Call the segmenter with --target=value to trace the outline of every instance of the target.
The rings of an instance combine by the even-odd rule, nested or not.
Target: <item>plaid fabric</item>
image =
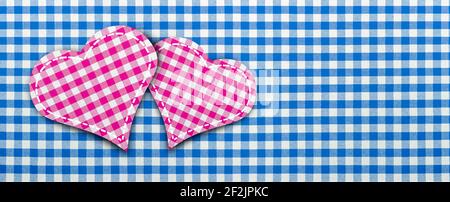
[[[180,0],[167,2],[141,1],[16,1],[0,0],[0,181],[450,181],[450,108],[449,35],[449,1],[318,1],[314,0],[300,1],[289,0],[265,1],[214,1]],[[257,101],[250,115],[237,122],[194,137],[172,150],[168,150],[164,125],[154,101],[148,90],[137,112],[131,132],[129,151],[125,153],[100,138],[77,129],[59,124],[40,116],[32,104],[29,94],[29,78],[33,65],[43,56],[53,50],[79,50],[95,32],[111,25],[127,25],[147,34],[153,43],[170,36],[177,36],[191,39],[202,46],[210,58],[226,58],[240,61],[251,70],[257,81]]]
[[[30,80],[30,88],[31,98],[36,108],[43,116],[61,123],[79,128],[98,135],[112,142],[124,150],[128,149],[128,140],[132,122],[140,102],[154,75],[157,62],[157,56],[154,48],[145,35],[131,28],[122,26],[112,26],[99,31],[87,44],[80,52],[74,51],[55,51],[45,56],[34,66]]]
[[[238,121],[247,115],[253,107],[256,97],[256,85],[254,77],[242,63],[232,60],[226,60],[222,59],[211,61],[201,47],[193,41],[183,38],[167,38],[157,43],[155,47],[158,52],[158,63],[159,69],[154,78],[151,85],[151,92],[161,113],[166,128],[168,139],[168,146],[172,148],[187,139],[199,133]]]

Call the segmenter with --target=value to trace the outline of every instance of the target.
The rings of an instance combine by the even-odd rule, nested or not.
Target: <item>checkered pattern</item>
[[[153,77],[156,67],[157,61],[155,49],[145,35],[131,28],[123,26],[112,26],[99,31],[80,52],[72,51],[55,51],[43,57],[34,67],[30,80],[30,88],[31,98],[37,110],[44,116],[52,120],[82,129],[98,135],[114,143],[124,150],[128,149],[128,139],[132,122],[138,106],[145,91]]]
[[[133,1],[14,1],[0,0],[0,181],[450,181],[450,106],[449,49],[450,42],[449,1],[361,1],[357,0],[341,1],[297,0],[248,1],[217,0]],[[49,120],[37,113],[29,96],[29,78],[33,65],[44,55],[53,50],[80,50],[95,32],[110,25],[127,25],[143,32],[155,43],[170,36],[186,37],[201,45],[210,58],[226,58],[240,61],[251,70],[257,81],[257,100],[250,114],[238,122],[193,137],[171,150],[167,149],[166,131],[159,111],[150,93],[146,91],[132,125],[129,149],[127,153],[93,135]]]
[[[254,77],[242,63],[231,60],[219,60],[211,61],[201,47],[193,41],[183,38],[167,38],[155,45],[158,52],[158,64],[159,68],[151,85],[151,91],[163,118],[166,127],[168,139],[168,146],[172,148],[188,138],[200,133],[225,125],[238,121],[247,115],[253,107],[256,97],[256,85]]]

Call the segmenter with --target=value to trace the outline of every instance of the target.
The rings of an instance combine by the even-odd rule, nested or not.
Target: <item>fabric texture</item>
[[[128,150],[128,140],[133,119],[141,100],[153,77],[157,64],[157,56],[152,44],[145,35],[135,29],[124,26],[111,26],[97,32],[80,52],[72,51],[55,51],[45,56],[34,66],[30,80],[30,90],[31,98],[37,110],[44,116],[55,121],[91,132],[112,142],[124,150]]]
[[[201,47],[193,41],[183,38],[167,38],[157,43],[155,47],[158,53],[158,71],[151,85],[151,91],[154,99],[161,113],[166,129],[169,148],[173,148],[183,141],[199,133],[238,121],[247,115],[253,107],[256,97],[256,86],[255,79],[250,71],[242,63],[232,60],[225,60],[223,59],[211,61]]]
[[[0,181],[450,181],[450,86],[449,69],[450,31],[449,26],[450,2],[446,0],[420,1],[306,0],[242,1],[226,0],[206,1],[198,0],[152,1],[143,0],[119,1],[64,0],[46,1],[18,1],[0,0]],[[166,130],[160,113],[149,91],[146,91],[133,121],[128,152],[124,152],[101,138],[78,129],[60,124],[41,116],[34,107],[29,94],[29,79],[34,63],[53,50],[80,50],[97,30],[116,25],[133,27],[147,35],[154,44],[165,38],[174,36],[187,38],[201,45],[210,59],[225,58],[239,61],[249,68],[257,82],[257,96],[255,105],[250,114],[239,121],[195,136],[171,150],[167,149]]]

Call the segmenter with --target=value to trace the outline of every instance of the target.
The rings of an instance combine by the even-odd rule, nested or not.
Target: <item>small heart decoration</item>
[[[111,26],[96,33],[79,52],[66,50],[56,51],[50,53],[41,58],[33,68],[30,79],[30,92],[32,101],[39,113],[48,118],[57,122],[84,130],[105,138],[124,150],[128,150],[128,140],[133,120],[140,102],[154,75],[157,65],[157,57],[156,52],[151,43],[144,34],[132,28],[124,26]]]
[[[173,38],[167,38],[157,43],[155,47],[158,52],[158,64],[159,68],[150,86],[150,90],[161,113],[165,126],[167,134],[169,148],[173,148],[185,140],[197,134],[238,121],[249,114],[256,100],[256,84],[255,79],[247,67],[238,61],[224,59],[210,60],[201,47],[193,41],[183,38]]]

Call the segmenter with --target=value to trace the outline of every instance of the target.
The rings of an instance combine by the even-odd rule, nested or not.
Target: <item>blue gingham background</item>
[[[450,166],[449,107],[450,88],[449,55],[450,17],[449,1],[322,1],[318,0],[300,1],[285,0],[273,1],[214,1],[180,0],[167,2],[141,1],[23,1],[0,0],[0,181],[449,181]],[[107,26],[120,24],[131,26],[147,34],[154,43],[170,35],[191,38],[205,48],[211,58],[230,58],[242,61],[256,74],[258,81],[258,102],[250,115],[239,122],[195,137],[172,150],[168,150],[162,121],[148,90],[134,121],[128,153],[93,135],[51,121],[39,115],[32,105],[28,91],[29,76],[35,62],[48,52],[59,49],[79,50],[95,32]]]

